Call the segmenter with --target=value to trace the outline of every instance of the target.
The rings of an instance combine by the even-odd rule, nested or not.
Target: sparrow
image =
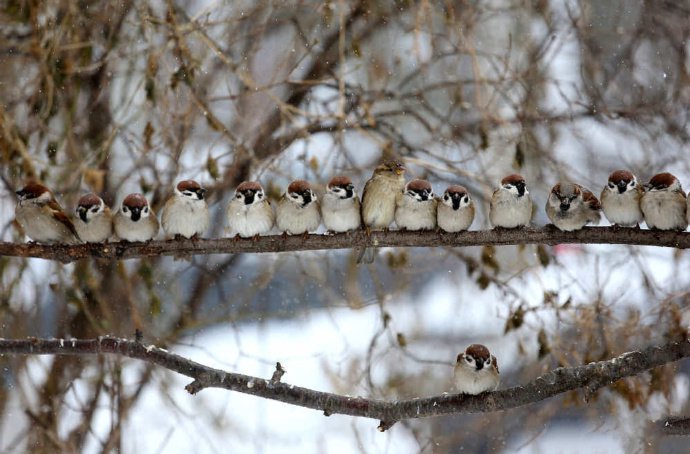
[[[173,195],[167,200],[161,212],[161,222],[163,229],[168,236],[191,238],[197,238],[207,230],[210,218],[208,206],[204,197],[206,190],[197,182],[193,180],[182,180],[175,186]]]
[[[495,227],[512,229],[529,225],[532,217],[533,203],[530,197],[523,177],[518,174],[511,174],[501,180],[501,187],[495,190],[491,198],[489,216],[491,224]]]
[[[132,242],[142,242],[151,240],[158,234],[159,228],[159,223],[153,211],[149,206],[147,200],[142,194],[134,193],[127,196],[123,201],[113,220],[115,234],[122,240]]]
[[[318,201],[316,195],[307,181],[301,180],[296,180],[290,183],[286,191],[278,202],[276,212],[276,222],[278,229],[287,234],[295,235],[300,234],[305,234],[318,228],[321,219]]]
[[[368,234],[373,230],[387,229],[394,220],[397,199],[401,196],[405,186],[405,167],[400,161],[389,160],[382,163],[376,167],[371,178],[365,184],[362,195],[362,204],[361,217],[365,229]],[[376,249],[368,248],[363,248],[358,251],[357,263],[372,263],[376,255]]]
[[[640,206],[640,200],[644,192],[642,187],[638,183],[636,178],[631,172],[624,170],[618,170],[611,173],[609,176],[607,185],[603,188],[601,195],[601,203],[604,214],[611,224],[626,227],[636,227],[642,222],[643,216]]]
[[[48,188],[38,183],[30,182],[16,192],[19,200],[15,210],[15,217],[27,236],[36,242],[49,244],[54,243],[77,244],[81,242],[73,223],[65,213]]]
[[[652,177],[648,184],[645,187],[645,191],[641,199],[640,206],[646,222],[650,229],[667,230],[686,230],[688,223],[686,216],[686,196],[682,189],[679,181],[675,176],[670,173],[661,173]]]
[[[321,214],[324,225],[329,232],[344,232],[357,229],[361,226],[361,208],[359,198],[350,179],[344,176],[337,176],[332,178],[326,186],[326,190],[321,205]]]
[[[260,183],[253,181],[244,181],[236,188],[234,196],[228,205],[226,213],[228,225],[232,233],[244,238],[255,237],[260,235],[269,233],[273,227],[275,220],[275,215],[269,200],[266,198],[264,190]]]
[[[588,223],[598,224],[600,220],[600,215],[601,205],[599,201],[592,192],[577,184],[569,182],[560,182],[553,187],[546,203],[546,211],[547,215],[553,224],[559,229],[565,231],[572,231],[581,229]]]
[[[438,206],[437,219],[438,226],[444,231],[452,233],[467,230],[472,223],[475,215],[475,208],[474,203],[465,187],[457,185],[452,185],[447,188]]]
[[[488,391],[493,391],[497,389],[500,381],[499,371],[496,359],[490,352],[486,346],[479,344],[472,344],[467,347],[464,353],[458,354],[454,371],[454,388],[460,393],[475,395]]]
[[[108,240],[112,234],[112,216],[110,208],[104,202],[100,197],[92,193],[90,193],[82,196],[79,200],[75,211],[74,226],[81,240],[88,243],[100,243]]]
[[[395,221],[398,228],[408,230],[430,230],[436,228],[437,208],[437,203],[431,186],[428,181],[421,179],[413,179],[405,185],[403,195],[396,201]]]

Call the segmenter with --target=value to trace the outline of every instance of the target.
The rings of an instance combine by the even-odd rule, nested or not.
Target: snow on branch
[[[559,231],[552,226],[508,230],[500,229],[451,233],[432,231],[406,231],[372,232],[369,237],[364,231],[328,235],[316,234],[295,236],[273,235],[255,239],[223,238],[210,239],[153,241],[145,243],[129,243],[125,242],[72,245],[44,245],[32,243],[22,244],[0,242],[0,256],[33,257],[60,261],[66,263],[90,257],[118,260],[165,255],[175,256],[238,253],[255,253],[347,249],[372,246],[389,247],[457,247],[491,245],[541,244],[579,243],[584,244],[619,244],[670,247],[682,249],[690,248],[690,233],[682,232],[610,227],[588,227],[578,231],[568,232]]]
[[[279,377],[263,378],[229,372],[209,367],[152,345],[145,345],[141,342],[111,337],[100,337],[87,340],[69,339],[45,339],[31,338],[19,340],[0,339],[0,354],[59,355],[81,355],[110,353],[138,359],[160,366],[193,379],[185,388],[192,395],[206,388],[221,388],[321,411],[326,415],[339,414],[369,418],[380,420],[379,430],[384,431],[401,420],[459,413],[490,412],[509,409],[541,401],[571,390],[583,389],[587,395],[622,378],[636,375],[653,368],[690,356],[690,341],[684,341],[649,347],[643,350],[628,352],[612,359],[570,368],[557,368],[524,385],[474,396],[459,394],[445,394],[429,397],[395,401],[388,401],[346,396],[299,387],[279,381],[285,371],[279,363],[275,364]]]

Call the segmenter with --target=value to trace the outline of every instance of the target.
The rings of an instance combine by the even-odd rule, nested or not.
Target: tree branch
[[[326,415],[339,414],[377,419],[381,421],[379,428],[382,432],[401,420],[450,414],[490,412],[509,409],[538,402],[565,392],[583,388],[590,394],[601,388],[623,378],[639,374],[647,370],[690,356],[690,342],[686,341],[650,347],[640,351],[628,352],[610,360],[569,368],[557,368],[524,385],[474,396],[459,394],[447,394],[392,402],[358,397],[351,397],[313,390],[284,383],[275,379],[267,379],[229,372],[209,367],[151,345],[113,337],[101,337],[87,340],[44,339],[32,338],[21,340],[0,339],[0,354],[31,354],[79,355],[112,353],[142,360],[182,374],[194,380],[184,388],[193,395],[205,388],[221,388],[321,411]]]
[[[657,422],[657,426],[664,435],[681,435],[686,436],[690,435],[690,418],[682,417],[669,417],[664,419]]]
[[[567,232],[560,231],[551,226],[508,230],[502,229],[450,233],[431,231],[420,232],[404,231],[374,232],[369,236],[362,231],[331,235],[312,234],[307,236],[291,236],[273,235],[252,239],[219,238],[215,239],[153,241],[145,243],[132,243],[124,242],[74,245],[44,245],[32,243],[22,244],[0,242],[0,256],[31,257],[55,260],[67,263],[90,257],[118,260],[166,255],[195,255],[241,253],[255,253],[347,249],[358,247],[458,247],[489,245],[546,244],[552,245],[565,243],[642,245],[685,249],[690,248],[690,233],[682,232],[609,227],[587,227],[579,231]]]

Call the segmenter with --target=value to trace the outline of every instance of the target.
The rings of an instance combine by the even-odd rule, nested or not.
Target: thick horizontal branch
[[[557,368],[524,385],[475,396],[460,394],[444,394],[436,396],[391,402],[387,401],[345,396],[308,389],[280,382],[280,377],[262,378],[233,373],[209,367],[156,347],[129,340],[110,337],[101,337],[93,340],[36,339],[32,338],[24,340],[0,340],[0,354],[46,354],[77,355],[111,353],[138,359],[161,366],[189,377],[195,380],[185,387],[192,394],[209,387],[226,389],[321,411],[326,415],[339,414],[377,419],[381,421],[379,428],[384,430],[401,420],[459,413],[489,412],[513,408],[541,401],[565,392],[583,388],[587,395],[622,378],[636,375],[653,368],[690,356],[690,342],[686,341],[629,352],[612,359],[571,368]]]
[[[551,226],[536,228],[502,229],[449,233],[433,231],[405,231],[373,232],[369,235],[362,231],[329,235],[316,234],[293,236],[274,235],[251,239],[220,238],[214,239],[152,241],[145,243],[130,243],[126,242],[72,245],[44,245],[31,243],[23,244],[0,242],[0,256],[32,257],[69,262],[90,257],[94,257],[117,260],[166,255],[195,255],[241,253],[258,253],[342,249],[373,246],[388,247],[458,247],[490,245],[543,244],[579,243],[586,244],[618,244],[669,247],[683,249],[690,248],[690,233],[682,232],[609,227],[590,227],[571,232],[560,231]]]

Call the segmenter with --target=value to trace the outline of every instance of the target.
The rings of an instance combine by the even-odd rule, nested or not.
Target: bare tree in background
[[[0,214],[3,241],[23,241],[13,217],[13,191],[30,178],[43,180],[69,208],[85,190],[99,193],[113,207],[129,192],[144,192],[158,209],[181,176],[203,180],[215,205],[211,237],[224,236],[224,207],[240,181],[259,178],[275,200],[291,179],[304,178],[323,186],[334,173],[346,173],[362,185],[381,156],[402,156],[413,176],[428,178],[438,193],[451,183],[468,186],[480,208],[473,229],[487,228],[486,201],[504,174],[522,172],[539,207],[534,223],[547,223],[542,208],[550,187],[561,177],[571,178],[598,193],[611,170],[628,167],[643,181],[658,171],[671,171],[690,186],[689,134],[690,76],[690,4],[681,1],[397,2],[338,1],[130,2],[7,1],[0,12],[0,173],[4,189]],[[92,338],[109,334],[130,338],[137,329],[156,345],[192,344],[209,327],[291,319],[306,322],[313,314],[345,307],[353,313],[376,306],[378,319],[366,351],[335,360],[313,358],[341,393],[391,400],[432,394],[444,389],[453,358],[470,342],[480,341],[498,348],[504,383],[515,386],[558,366],[576,366],[658,343],[687,340],[690,277],[686,252],[628,246],[548,247],[541,245],[470,248],[389,249],[373,268],[356,267],[349,253],[323,251],[262,256],[194,256],[189,262],[160,258],[127,261],[85,260],[72,264],[0,258],[0,337]],[[173,384],[150,364],[131,369],[125,380],[125,359],[108,357],[55,356],[46,362],[23,356],[1,357],[0,404],[0,448],[8,452],[63,452],[128,450],[123,427],[151,387],[165,392]],[[537,438],[547,422],[611,418],[631,449],[671,452],[684,446],[649,431],[648,421],[673,413],[688,415],[687,364],[664,366],[599,391],[585,405],[577,391],[524,409],[405,422],[394,429],[416,440],[419,451],[500,451],[513,437]],[[447,332],[401,323],[393,316],[399,300],[411,301],[422,318],[430,287],[443,284],[454,289],[457,309],[431,318],[452,320]],[[488,304],[491,311],[474,330],[453,330],[453,320],[474,313],[469,307]],[[101,407],[108,407],[107,424],[96,421]],[[221,426],[221,417],[210,413],[205,417]],[[353,444],[365,434],[353,429]]]

